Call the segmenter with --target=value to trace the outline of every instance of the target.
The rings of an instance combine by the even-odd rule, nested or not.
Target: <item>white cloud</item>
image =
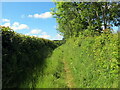
[[[26,35],[35,36],[36,37],[48,39],[53,40],[62,40],[63,38],[64,37],[59,34],[55,35],[56,36],[52,36],[48,34],[47,33],[47,32],[42,31],[44,30],[38,29],[32,29],[30,32],[25,34]]]
[[[37,35],[33,35],[31,36],[37,37]]]
[[[40,29],[35,29],[31,30],[29,34],[39,34],[43,31]]]
[[[28,25],[24,24],[20,24],[19,22],[14,22],[11,27],[13,30],[20,30],[25,29],[29,29]]]
[[[24,24],[20,24],[19,22],[14,22],[11,26],[11,23],[7,23],[9,22],[5,23],[2,25],[0,26],[7,26],[5,27],[9,26],[11,29],[16,30],[29,29],[28,25]]]
[[[18,22],[14,22],[13,25],[14,26],[18,26],[20,24]]]
[[[52,37],[49,35],[40,35],[39,37],[41,38],[50,39]]]
[[[8,19],[2,19],[2,22],[10,22],[10,20]]]
[[[10,27],[10,23],[5,23],[2,25],[0,26]]]
[[[64,37],[59,34],[57,34],[56,37],[56,39],[60,40]]]
[[[63,38],[64,37],[59,34],[56,35],[56,36],[51,39],[54,40],[62,40]]]
[[[43,35],[44,35],[48,34],[45,32],[40,33]]]
[[[51,18],[52,16],[53,15],[49,12],[45,12],[45,13],[40,14],[28,15],[28,17],[33,18]]]
[[[30,32],[25,34],[26,35],[35,36],[36,37],[48,39],[51,39],[51,36],[47,34],[47,32],[42,31],[44,30],[38,29],[32,29]]]

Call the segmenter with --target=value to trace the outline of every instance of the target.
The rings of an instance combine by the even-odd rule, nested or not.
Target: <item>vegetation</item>
[[[8,28],[4,27],[1,28],[2,32],[2,44],[3,48],[2,52],[3,62],[3,88],[11,88],[15,87],[20,88],[73,88],[118,88],[119,77],[119,73],[120,62],[118,54],[120,41],[118,39],[118,33],[112,33],[112,26],[120,26],[120,11],[119,7],[120,3],[118,2],[112,3],[114,2],[60,2],[56,2],[56,7],[51,11],[56,18],[58,23],[58,29],[64,37],[64,39],[60,41],[55,41],[57,40],[52,41],[40,38],[32,37],[18,34]]]
[[[60,46],[66,42],[66,40],[54,40],[54,43],[58,45],[59,46]]]
[[[120,24],[120,12],[119,5],[120,7],[120,2],[56,2],[56,7],[51,10],[53,11],[52,13],[56,19],[58,23],[58,30],[64,37],[65,38],[69,38],[73,36],[79,36],[79,32],[85,31],[87,29],[95,31],[93,33],[99,32],[100,34],[105,28],[105,30],[107,29],[112,30],[110,29],[114,26],[119,26]]]
[[[40,38],[32,37],[23,35],[16,33],[12,30],[9,29],[11,28],[7,28],[3,27],[2,29],[1,27],[2,33],[2,60],[3,58],[2,64],[3,68],[2,66],[3,81],[2,79],[3,84],[3,88],[7,88],[20,87],[22,83],[23,84],[27,86],[25,87],[34,87],[34,86],[38,73],[42,72],[43,66],[44,68],[45,58],[46,58],[50,56],[52,52],[57,46],[57,45],[53,43],[53,41],[48,40]],[[28,84],[27,82],[32,82]]]
[[[43,80],[41,82],[40,79],[38,84],[37,82],[37,85],[40,89],[40,87],[45,88],[68,88],[66,87],[73,88],[118,88],[119,76],[119,68],[120,64],[118,60],[119,60],[118,53],[118,34],[114,34],[108,33],[110,34],[103,34],[99,36],[92,37],[92,36],[87,37],[82,35],[80,37],[76,37],[68,39],[66,43],[54,50],[53,54],[52,55],[48,60],[48,62],[46,62],[46,67],[44,70]]]

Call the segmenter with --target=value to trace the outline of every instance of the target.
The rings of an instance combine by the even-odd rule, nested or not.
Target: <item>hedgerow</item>
[[[22,86],[23,87],[31,88],[35,87],[35,82],[37,81],[37,77],[40,76],[43,71],[45,59],[50,56],[52,52],[57,46],[54,42],[46,39],[34,37],[32,36],[27,36],[20,34],[17,33],[10,29],[10,28],[3,27],[1,28],[2,32],[2,77],[3,88],[17,88]]]
[[[3,88],[14,88],[12,87],[21,88],[65,88],[69,87],[67,82],[66,76],[67,78],[65,67],[65,62],[64,64],[65,61],[67,65],[71,75],[73,79],[72,84],[74,84],[74,88],[118,88],[119,80],[119,68],[120,64],[118,50],[119,52],[119,46],[118,33],[114,34],[109,32],[94,35],[88,31],[80,33],[79,37],[74,37],[70,38],[65,41],[52,41],[35,37],[32,37],[23,35],[16,33],[8,28],[2,28],[2,49],[2,56],[3,60],[2,63],[3,68],[2,72],[3,80]],[[54,48],[59,47],[56,49]]]
[[[119,43],[118,38],[118,34],[106,33],[104,33],[98,36],[86,36],[82,35],[79,37],[70,38],[66,43],[66,44],[63,48],[64,51],[63,56],[64,54],[64,58],[68,63],[70,68],[71,68],[74,79],[76,89],[77,88],[118,88],[119,76],[119,61],[118,51],[119,51],[118,47]]]
[[[64,61],[68,64],[68,67],[71,73],[71,75],[73,79],[72,83],[74,84],[73,88],[118,88],[119,80],[119,69],[120,63],[118,54],[119,48],[118,34],[108,33],[101,33],[103,34],[96,36],[98,35],[91,36],[93,35],[86,35],[84,34],[86,33],[82,34],[78,37],[73,37],[66,40],[66,43],[57,48],[49,59],[50,59],[48,63],[52,63],[50,64],[54,66],[47,65],[47,69],[50,70],[43,75],[47,76],[45,75],[49,76],[46,78],[51,78],[51,80],[49,80],[43,81],[44,84],[44,87],[54,87],[59,88],[63,87],[64,88],[68,87],[66,79],[66,73],[64,69],[63,70],[64,66],[63,60]],[[55,72],[60,72],[60,74],[62,74],[59,78],[55,78],[54,75]],[[58,81],[54,84],[52,84],[56,81]],[[47,85],[45,85],[46,81],[47,83]],[[43,85],[43,84],[37,84],[39,85]],[[42,78],[46,79],[45,77]],[[61,67],[58,66],[61,65]],[[59,85],[63,84],[62,85],[62,86]],[[49,71],[52,70],[54,71]]]

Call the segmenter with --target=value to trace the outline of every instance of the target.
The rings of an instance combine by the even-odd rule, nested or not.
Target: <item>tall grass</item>
[[[44,87],[58,87],[56,88],[64,87],[62,88],[68,87],[67,82],[65,79],[66,77],[66,72],[65,74],[63,59],[67,62],[68,66],[71,71],[71,75],[73,78],[72,84],[73,82],[75,86],[73,87],[78,88],[118,88],[119,74],[118,47],[118,34],[106,33],[107,34],[104,33],[98,36],[91,36],[85,37],[87,36],[82,35],[79,37],[73,37],[67,40],[67,42],[61,46],[57,48],[49,59],[47,63],[48,63],[46,67],[47,68],[43,77],[44,80],[42,81],[45,83],[38,84],[39,88],[42,84],[43,86]],[[57,73],[58,71],[60,76],[59,78],[55,78],[54,74]]]
[[[70,39],[66,44],[66,45],[64,49],[65,50],[64,55],[66,61],[68,62],[73,73],[74,81],[76,86],[74,87],[81,88],[117,88],[118,86],[118,73],[119,69],[118,64],[118,35],[116,34],[101,34],[103,35],[92,37],[86,37],[80,38],[82,37]],[[67,54],[67,57],[65,57],[66,56]]]

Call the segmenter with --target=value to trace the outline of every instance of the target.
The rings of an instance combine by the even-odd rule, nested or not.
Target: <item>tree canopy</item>
[[[110,29],[114,26],[120,26],[120,2],[55,2],[56,6],[56,7],[52,9],[52,13],[56,19],[58,24],[58,26],[57,30],[66,38],[68,38],[74,36],[78,36],[80,31],[81,32],[87,30],[94,30],[92,31],[101,33],[103,30]]]

